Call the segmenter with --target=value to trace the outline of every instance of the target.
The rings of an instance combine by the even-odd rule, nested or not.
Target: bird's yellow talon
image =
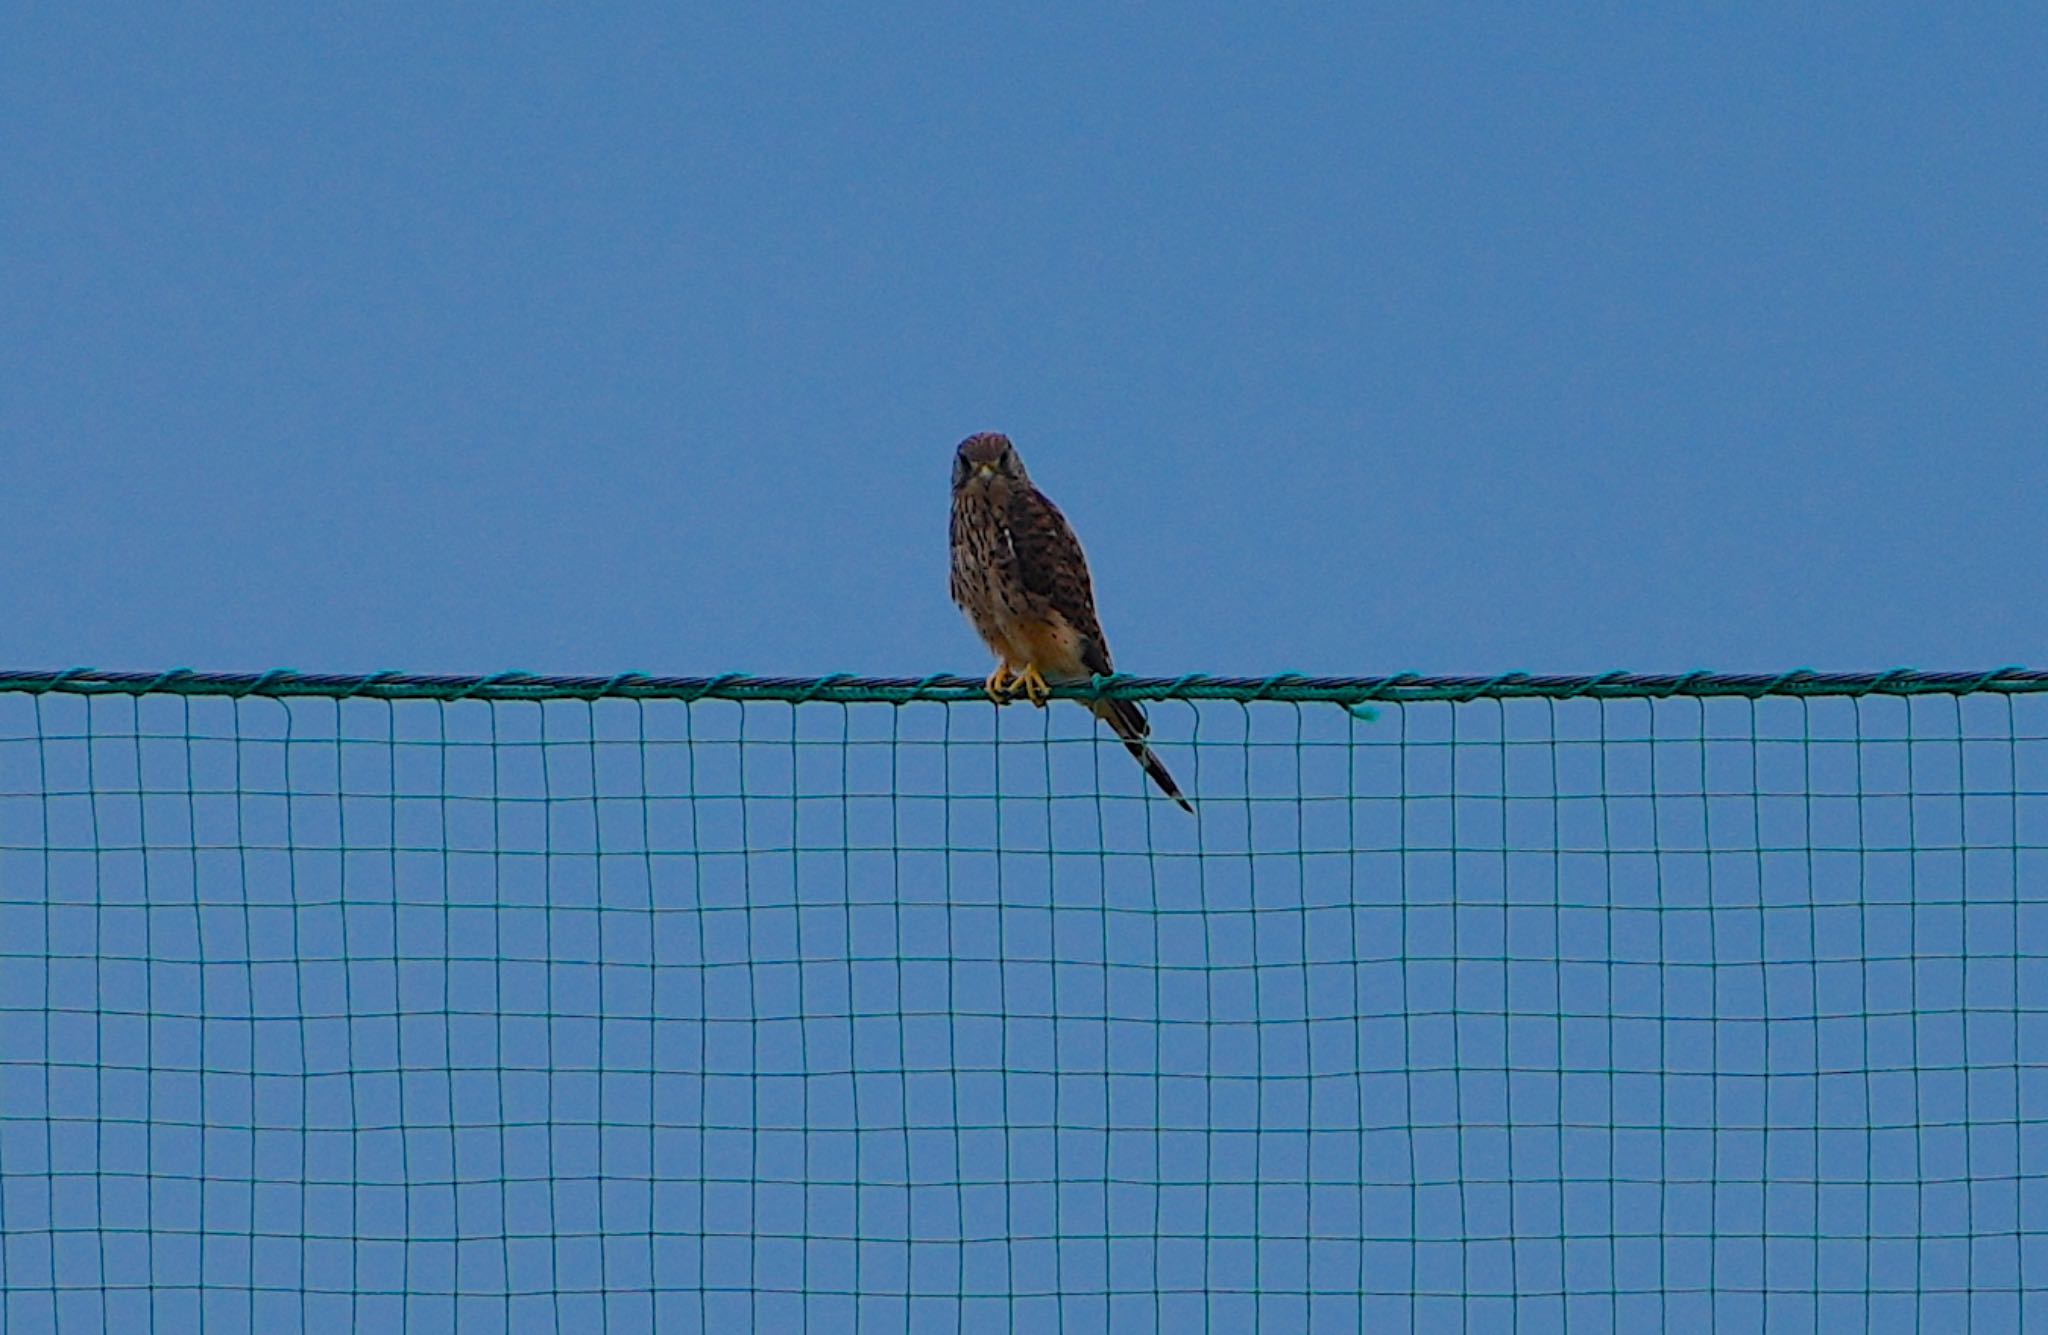
[[[1050,687],[1036,665],[1027,665],[1023,670],[1014,675],[1014,687],[1021,688],[1032,704],[1043,709],[1050,698]]]
[[[985,691],[993,703],[1000,706],[1009,703],[1014,693],[1014,687],[1011,683],[1007,665],[999,663],[985,681]]]

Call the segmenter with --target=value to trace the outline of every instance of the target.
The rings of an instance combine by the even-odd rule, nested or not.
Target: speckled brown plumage
[[[955,456],[951,529],[951,595],[1001,662],[990,682],[990,693],[1000,699],[1006,676],[1029,692],[1032,674],[1052,680],[1111,674],[1114,663],[1095,608],[1091,579],[1080,543],[1058,507],[1032,484],[1013,445],[1003,436],[986,432],[963,440]],[[1194,810],[1145,740],[1150,727],[1141,708],[1130,701],[1099,701],[1090,706],[1119,736],[1160,789],[1189,811]]]

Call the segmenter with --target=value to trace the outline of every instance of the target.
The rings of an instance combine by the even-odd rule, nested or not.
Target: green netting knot
[[[691,692],[686,693],[681,697],[688,703],[697,703],[732,682],[745,679],[746,674],[735,672],[729,672],[710,679]]]
[[[274,668],[265,671],[251,681],[232,693],[233,697],[239,699],[254,695],[268,694],[272,686],[278,681],[297,675],[293,669]]]
[[[384,670],[363,676],[355,685],[350,695],[365,695],[374,687],[387,681],[401,677],[405,674],[398,670]]]
[[[95,670],[88,667],[74,667],[54,673],[48,680],[26,687],[30,693],[39,695],[60,689],[65,683],[77,678],[91,674]]]
[[[1883,691],[1899,680],[1913,675],[1914,670],[1908,667],[1897,667],[1878,674],[1856,692],[1856,698],[1861,698],[1874,692]]]
[[[1570,699],[1580,698],[1589,694],[1611,681],[1629,675],[1625,670],[1611,670],[1582,681],[1563,698]]]
[[[1108,674],[1095,674],[1091,676],[1089,684],[1090,698],[1098,700],[1104,698],[1103,694],[1105,690],[1112,689],[1126,681],[1133,679],[1130,674],[1113,672]]]
[[[1972,693],[1982,691],[1992,682],[2010,674],[2026,671],[2023,665],[2011,664],[1982,674],[1965,689]]]
[[[1465,703],[1493,694],[1503,686],[1523,682],[1530,679],[1530,674],[1525,671],[1510,671],[1496,676],[1465,691],[1454,694],[1450,698],[1456,702]]]
[[[912,685],[907,696],[894,702],[899,704],[911,702],[924,697],[938,683],[947,680],[947,674],[935,673],[919,679]]]
[[[623,687],[630,681],[645,678],[647,674],[635,671],[615,673],[598,687],[587,697],[592,700],[624,694]]]
[[[826,691],[839,682],[851,679],[853,674],[842,672],[828,674],[813,681],[791,701],[792,705],[812,702],[818,698],[821,692]]]
[[[161,673],[143,688],[143,693],[154,693],[161,690],[168,684],[197,674],[187,666],[170,669]]]
[[[532,674],[520,671],[512,670],[502,672],[478,679],[448,698],[452,701],[461,701],[476,697],[478,693],[496,686],[529,678]]]
[[[1663,689],[1654,692],[1654,698],[1668,699],[1681,694],[1689,694],[1696,683],[1711,678],[1715,675],[1710,669],[1694,669],[1679,676]]]
[[[1252,692],[1249,699],[1257,700],[1266,698],[1273,689],[1291,682],[1305,679],[1303,673],[1289,671],[1270,675],[1261,681]]]

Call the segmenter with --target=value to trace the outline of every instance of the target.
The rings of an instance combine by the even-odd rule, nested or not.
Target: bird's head
[[[953,487],[956,492],[971,485],[984,484],[1000,479],[1012,483],[1026,483],[1028,479],[1020,457],[1008,438],[1000,433],[978,433],[967,438],[957,448],[953,474]]]

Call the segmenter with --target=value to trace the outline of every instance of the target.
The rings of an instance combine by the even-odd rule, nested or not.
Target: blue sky
[[[27,667],[976,674],[987,666],[945,592],[946,483],[954,444],[1003,429],[1088,543],[1119,667],[1142,673],[1879,668],[2042,664],[2048,518],[2048,24],[2037,13],[1810,5],[1793,12],[41,7],[0,42],[0,661]],[[2044,1201],[2020,1077],[2023,885],[2039,882],[2039,711],[1993,702],[1159,710],[1201,823],[1167,823],[1077,712],[0,700],[1,1331],[416,1320],[678,1327],[808,1315],[949,1329],[960,1308],[757,1285],[984,1296],[1112,1289],[1025,1319],[1356,1325],[1360,1304],[1199,1292],[1268,1268],[1274,1289],[1372,1272],[1374,1317],[1533,1328],[1858,1319],[2017,1328]],[[1053,1068],[1092,1070],[1137,1163],[1038,1122]]]
[[[2038,661],[2048,574],[2021,553],[2048,516],[2048,256],[2047,27],[2025,9],[1546,15],[1479,6],[1427,16],[1282,9],[976,16],[937,8],[822,7],[683,16],[658,7],[302,13],[229,5],[202,12],[43,7],[15,15],[0,59],[5,490],[0,492],[0,656],[25,665],[809,672],[979,670],[983,656],[943,593],[947,452],[972,429],[1006,429],[1087,541],[1121,665],[1142,672],[1969,666]]]

